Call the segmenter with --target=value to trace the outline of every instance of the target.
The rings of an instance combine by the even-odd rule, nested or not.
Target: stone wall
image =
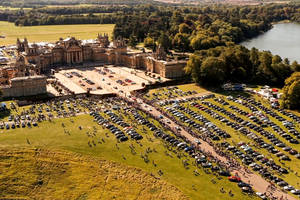
[[[160,74],[160,76],[167,78],[179,78],[183,76],[184,76],[184,68],[186,65],[187,61],[166,61],[154,59],[153,57],[146,57],[144,61],[145,68],[147,71],[155,73]]]
[[[2,88],[4,97],[14,97],[31,96],[36,95],[43,94],[47,93],[46,84],[47,84],[45,76],[30,76],[26,77],[20,77],[11,79],[11,83],[8,87],[4,87]]]
[[[185,74],[184,67],[186,66],[187,62],[185,61],[175,61],[167,63],[166,64],[164,67],[163,73],[161,73],[161,77],[162,76],[166,78],[179,78],[184,76]]]

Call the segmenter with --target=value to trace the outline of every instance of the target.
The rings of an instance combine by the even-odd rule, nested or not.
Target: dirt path
[[[211,145],[204,141],[200,139],[194,137],[186,131],[179,125],[164,115],[154,107],[148,104],[144,103],[142,99],[136,99],[139,104],[141,109],[147,112],[158,118],[161,115],[165,117],[159,121],[163,123],[168,120],[169,122],[167,125],[172,131],[177,132],[176,128],[174,127],[178,127],[181,128],[180,134],[187,138],[194,146],[198,146],[204,152],[206,152],[210,154],[216,158],[217,159],[225,163],[229,168],[229,161],[226,157],[222,156],[219,155]],[[239,170],[231,170],[229,171],[233,174],[239,173],[238,174],[245,183],[250,183],[254,189],[254,190],[258,192],[265,193],[268,186],[271,184],[259,175],[254,173],[248,173],[243,167]],[[284,192],[277,188],[276,187],[276,191],[272,191],[272,195],[277,198],[279,199],[282,197],[285,199],[292,200],[296,200],[296,198]],[[198,93],[200,94],[184,97],[185,98],[194,97],[209,94],[208,92],[203,92],[205,93]],[[199,145],[197,145],[195,141],[197,139],[202,143]],[[149,107],[151,110],[153,111],[149,111]]]

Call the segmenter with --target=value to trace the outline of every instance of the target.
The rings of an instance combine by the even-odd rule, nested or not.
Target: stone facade
[[[186,64],[186,61],[173,61],[175,60],[166,61],[167,57],[164,50],[160,45],[153,54],[141,53],[128,53],[125,41],[119,38],[119,39],[114,40],[111,46],[107,35],[98,35],[97,39],[89,42],[83,42],[72,37],[65,40],[61,39],[53,45],[41,47],[35,44],[29,45],[26,37],[23,42],[17,39],[17,49],[19,57],[16,62],[16,65],[23,74],[32,74],[34,71],[37,75],[56,66],[65,66],[79,65],[86,62],[100,62],[106,64],[118,65],[127,67],[144,69],[150,72],[157,73],[166,78],[178,78],[184,75],[184,71],[183,69]]]
[[[184,67],[185,67],[187,62],[185,61],[170,61],[156,60],[155,58],[151,57],[147,57],[147,59],[145,63],[146,67],[146,71],[147,71],[159,74],[163,77],[173,79],[183,77],[185,73],[184,71]]]
[[[8,86],[2,88],[3,93],[3,97],[15,97],[28,96],[32,96],[41,94],[45,94],[47,91],[46,89],[47,81],[45,76],[28,76],[26,77],[20,77],[14,78],[10,80],[10,85],[6,85]]]
[[[74,38],[74,37],[67,38],[63,40],[62,38],[54,44],[41,45],[33,44],[29,44],[26,38],[21,42],[18,38],[17,43],[17,54],[20,61],[22,56],[26,65],[31,64],[36,65],[36,74],[42,73],[54,67],[59,66],[66,66],[79,65],[85,62],[92,62],[99,61],[108,62],[108,58],[107,54],[122,54],[124,46],[118,46],[123,44],[122,41],[116,41],[116,45],[111,48],[108,48],[109,42],[108,35],[98,35],[97,39],[92,41],[87,41],[83,42]],[[118,60],[118,56],[114,57]],[[18,59],[16,63],[19,63]],[[113,59],[112,62],[116,62]]]

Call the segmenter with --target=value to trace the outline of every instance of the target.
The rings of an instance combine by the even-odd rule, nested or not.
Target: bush
[[[294,109],[299,109],[300,107],[300,72],[295,72],[289,78],[285,80],[285,85],[283,89],[283,99],[282,106],[283,108]]]

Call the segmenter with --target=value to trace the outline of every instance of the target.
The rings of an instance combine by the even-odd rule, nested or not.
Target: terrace
[[[164,82],[169,80],[158,76],[157,74],[155,77],[145,76],[144,72],[139,70],[127,68],[123,67],[105,66],[103,67],[92,67],[61,70],[54,75],[56,81],[63,85],[69,91],[74,94],[83,94],[87,93],[100,95],[105,94],[123,94],[130,95],[131,92],[143,89],[147,85],[153,84],[157,82]]]

